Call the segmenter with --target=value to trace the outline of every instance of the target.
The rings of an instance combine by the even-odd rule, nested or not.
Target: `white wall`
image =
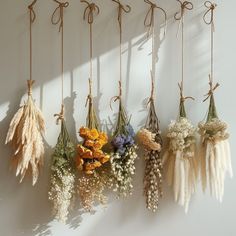
[[[124,201],[111,200],[106,210],[100,209],[93,215],[80,215],[76,207],[66,226],[52,221],[50,213],[51,205],[46,198],[49,185],[49,170],[50,158],[59,130],[52,115],[60,110],[60,39],[57,27],[50,24],[50,15],[56,6],[52,1],[44,0],[38,1],[36,8],[37,17],[34,27],[34,78],[37,82],[34,91],[34,97],[44,113],[46,121],[46,162],[38,184],[33,189],[29,179],[20,185],[13,172],[9,170],[11,149],[3,144],[10,120],[18,108],[26,91],[26,80],[29,76],[28,55],[28,23],[27,6],[31,1],[1,0],[0,6],[0,153],[0,236],[13,236],[49,235],[58,236],[67,235],[98,236],[159,235],[163,236],[178,235],[207,236],[211,235],[218,236],[224,235],[231,236],[236,234],[235,220],[236,216],[236,191],[235,180],[226,179],[224,202],[221,204],[198,191],[192,199],[189,214],[185,215],[184,210],[175,204],[170,189],[165,188],[165,194],[157,214],[152,214],[146,210],[142,191],[142,180],[144,164],[142,157],[137,161],[137,173],[135,177],[135,190],[133,196]],[[87,93],[88,63],[88,26],[82,19],[83,5],[77,0],[70,0],[70,7],[65,10],[65,100],[67,112],[67,123],[72,139],[76,140],[76,130],[85,123],[86,110],[84,106]],[[133,12],[124,17],[124,67],[123,71],[127,110],[132,115],[132,122],[136,130],[143,125],[147,112],[144,108],[144,101],[150,93],[149,73],[151,60],[150,51],[150,41],[144,43],[146,38],[143,22],[147,7],[143,0],[126,0],[132,7]],[[235,94],[236,78],[235,61],[236,45],[235,16],[236,2],[232,0],[223,1],[217,0],[218,6],[216,11],[215,70],[215,78],[221,85],[216,94],[218,110],[224,120],[229,123],[233,158],[236,151],[236,132],[235,111],[236,103]],[[109,106],[109,99],[117,93],[118,67],[118,35],[115,5],[109,0],[99,0],[101,14],[95,19],[94,42],[94,71],[98,79],[94,81],[94,90],[99,108],[99,114],[103,124],[113,122],[115,117]],[[196,98],[195,102],[187,102],[187,109],[189,116],[195,124],[204,118],[208,103],[202,104],[203,96],[208,91],[209,53],[209,28],[201,21],[204,9],[202,0],[194,0],[195,10],[187,13],[186,22],[186,94]],[[178,92],[177,83],[180,79],[180,41],[176,37],[177,25],[172,18],[179,6],[176,0],[159,0],[159,4],[168,11],[169,20],[167,36],[159,48],[157,71],[157,107],[162,129],[164,133],[170,120],[176,118],[178,103]],[[159,13],[159,23],[163,21]],[[236,165],[234,157],[232,166]]]

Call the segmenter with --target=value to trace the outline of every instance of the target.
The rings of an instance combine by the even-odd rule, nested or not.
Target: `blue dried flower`
[[[114,137],[111,143],[113,147],[118,149],[123,147],[124,143],[124,137],[121,135],[116,135],[118,136]]]
[[[125,153],[126,149],[125,147],[121,147],[117,149],[117,152],[121,155],[123,155]]]
[[[134,144],[134,140],[132,136],[130,135],[129,135],[125,137],[124,141],[124,145],[131,146]]]
[[[136,136],[135,135],[135,133],[133,127],[129,124],[127,124],[125,128],[129,136],[130,135],[132,137]]]

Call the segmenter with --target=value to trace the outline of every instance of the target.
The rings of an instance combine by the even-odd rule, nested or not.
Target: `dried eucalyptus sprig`
[[[51,175],[51,185],[49,193],[49,198],[53,204],[53,214],[58,221],[65,223],[68,217],[69,211],[72,201],[74,193],[75,177],[75,170],[74,165],[75,165],[74,161],[75,149],[74,144],[70,140],[69,136],[63,116],[61,118],[61,131],[58,138],[57,143],[52,156]]]
[[[44,133],[45,128],[43,116],[41,112],[37,107],[34,102],[32,96],[32,86],[35,82],[32,80],[28,80],[28,98],[26,102],[20,108],[11,121],[6,139],[6,144],[9,143],[13,146],[14,150],[13,162],[16,166],[16,176],[20,175],[20,183],[24,178],[26,173],[30,172],[32,176],[32,184],[35,185],[38,179],[39,175],[39,167],[43,165],[44,149],[42,134]]]
[[[137,135],[138,140],[144,148],[144,155],[146,163],[144,177],[144,194],[146,198],[146,208],[154,212],[158,209],[159,201],[163,194],[162,187],[163,178],[162,175],[163,168],[161,155],[162,147],[163,142],[160,133],[159,125],[159,121],[156,112],[153,98],[151,97],[149,102],[150,104],[149,112],[147,120],[145,127],[140,130]]]
[[[110,161],[113,174],[115,182],[115,187],[114,191],[118,191],[118,197],[124,197],[128,196],[132,194],[133,184],[132,185],[133,180],[133,176],[135,173],[135,161],[137,157],[137,152],[136,154],[137,147],[134,140],[135,133],[127,117],[126,113],[122,104],[121,98],[119,95],[119,105],[118,120],[114,134],[111,143],[113,148],[113,152],[111,153],[111,157]]]

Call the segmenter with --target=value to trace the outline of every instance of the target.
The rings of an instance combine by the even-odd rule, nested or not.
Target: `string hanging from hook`
[[[128,5],[122,5],[120,1],[118,0],[111,0],[114,2],[118,4],[118,14],[117,18],[119,26],[119,79],[119,91],[120,93],[118,97],[121,97],[122,91],[122,42],[123,34],[122,27],[123,29],[122,20],[123,14],[121,13],[127,13],[131,12],[131,7]]]
[[[209,84],[210,88],[209,92],[205,95],[206,97],[204,100],[204,102],[209,99],[216,89],[220,86],[219,83],[213,84],[214,68],[214,34],[215,30],[214,21],[214,11],[217,6],[218,5],[209,1],[205,1],[204,5],[207,9],[207,10],[203,16],[203,19],[206,24],[211,26],[210,34],[211,48],[211,68],[209,76]]]
[[[179,83],[178,84],[180,91],[180,116],[186,116],[186,113],[183,105],[185,101],[185,100],[190,99],[194,100],[194,98],[190,96],[185,97],[184,94],[184,73],[185,69],[184,67],[185,63],[184,58],[185,51],[184,50],[184,18],[186,10],[190,10],[189,11],[193,9],[193,5],[191,2],[187,1],[176,0],[179,2],[180,6],[180,11],[176,13],[175,12],[174,19],[178,21],[179,21],[179,23],[177,35],[178,36],[180,28],[181,26],[181,82]]]
[[[166,34],[167,18],[167,16],[166,11],[162,8],[158,6],[154,3],[148,0],[145,0],[143,1],[150,5],[150,7],[145,17],[144,22],[144,26],[148,28],[147,36],[149,37],[151,34],[152,38],[152,63],[151,76],[151,80],[152,90],[150,99],[153,99],[154,97],[154,89],[155,72],[156,56],[157,56],[155,52],[155,15],[154,13],[155,9],[158,9],[163,13],[165,22],[164,25],[164,38]]]
[[[51,21],[53,25],[59,25],[59,31],[61,34],[61,110],[59,114],[55,114],[54,116],[58,118],[57,119],[56,123],[58,124],[60,120],[63,120],[64,118],[64,9],[69,6],[69,2],[61,2],[56,0],[52,0],[58,4],[58,5],[55,9],[51,17]]]

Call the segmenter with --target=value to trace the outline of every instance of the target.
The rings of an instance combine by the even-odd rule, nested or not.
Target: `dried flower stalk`
[[[150,100],[150,105],[148,117],[145,127],[138,132],[137,137],[144,148],[144,155],[146,164],[145,168],[144,179],[144,194],[146,198],[146,205],[147,209],[153,211],[151,212],[156,212],[158,208],[159,201],[163,194],[162,187],[163,178],[162,175],[163,170],[161,154],[162,148],[162,139],[160,133],[159,125],[159,121],[156,114],[154,102],[153,97]]]
[[[35,81],[31,80],[28,80],[28,98],[26,102],[20,108],[11,121],[6,139],[6,144],[9,143],[11,144],[14,150],[13,160],[13,164],[16,165],[16,176],[20,175],[20,183],[23,180],[27,172],[30,172],[32,176],[32,184],[35,185],[38,179],[39,175],[39,168],[43,165],[44,151],[43,139],[42,136],[45,130],[45,126],[43,116],[41,112],[34,102],[32,96],[32,87]]]

